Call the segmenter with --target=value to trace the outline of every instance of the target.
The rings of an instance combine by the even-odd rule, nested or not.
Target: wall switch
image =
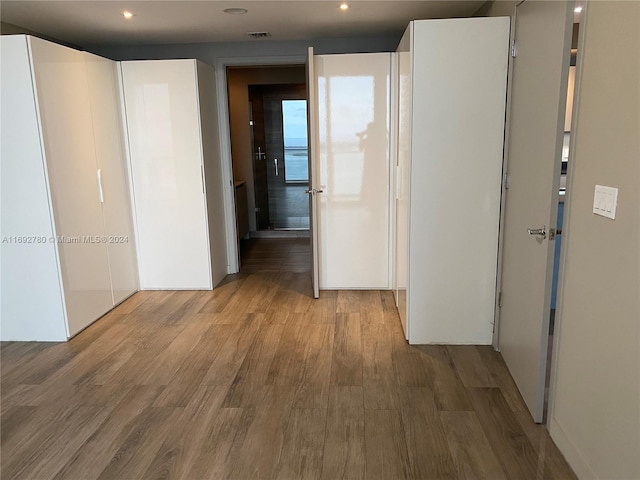
[[[617,205],[618,189],[606,186],[596,185],[594,194],[593,213],[599,215],[612,219],[615,219],[616,209]]]

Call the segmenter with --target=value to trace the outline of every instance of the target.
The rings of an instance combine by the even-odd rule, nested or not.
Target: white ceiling
[[[0,0],[0,19],[5,22],[80,46],[93,45],[129,45],[243,41],[250,40],[246,33],[254,31],[270,31],[272,39],[252,41],[269,41],[390,34],[400,34],[410,20],[417,19],[471,16],[483,4],[485,0],[417,0],[409,1],[401,0],[383,1],[347,0],[351,8],[344,12],[339,9],[340,2],[332,0],[271,1],[267,0],[244,1],[240,0],[225,1],[203,0],[198,1],[116,0],[88,1],[62,1]],[[222,10],[230,7],[243,7],[249,11],[244,15],[225,15]],[[136,14],[130,21],[121,15],[125,9]]]

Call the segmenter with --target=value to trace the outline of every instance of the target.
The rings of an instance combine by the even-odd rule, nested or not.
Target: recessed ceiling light
[[[345,11],[349,9],[349,5],[345,2],[344,2],[339,6],[340,10]]]
[[[240,15],[245,14],[249,11],[248,10],[244,8],[228,8],[223,10],[224,13],[234,15]]]
[[[579,7],[575,7],[574,12],[576,13],[580,13],[583,9],[583,7],[581,6],[577,6]]]
[[[130,19],[135,15],[132,12],[128,11],[125,11],[121,13],[126,19]]]

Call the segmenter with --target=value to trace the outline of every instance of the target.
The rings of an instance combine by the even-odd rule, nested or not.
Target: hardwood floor
[[[258,240],[247,246],[244,271],[213,291],[140,292],[67,343],[2,343],[1,478],[8,479],[321,479],[572,479],[576,478],[542,426],[533,424],[499,354],[488,347],[460,346],[408,346],[404,340],[391,292],[365,291],[322,292],[320,300],[310,299],[307,240]]]

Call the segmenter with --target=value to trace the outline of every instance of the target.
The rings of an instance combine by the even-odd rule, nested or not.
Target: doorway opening
[[[272,65],[268,66],[226,66],[232,169],[235,186],[235,202],[239,260],[241,265],[247,265],[246,256],[255,254],[255,239],[309,238],[309,195],[304,192],[309,188],[307,123],[306,104],[307,93],[305,65]],[[261,255],[276,255],[280,247],[264,250]]]

